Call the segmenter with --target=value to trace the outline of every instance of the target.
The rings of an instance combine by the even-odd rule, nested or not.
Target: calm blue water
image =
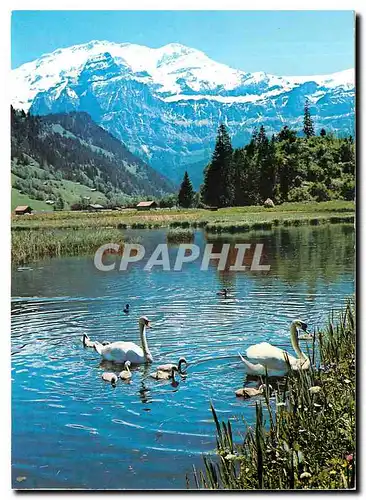
[[[198,468],[202,466],[202,455],[215,449],[215,436],[209,406],[211,400],[222,419],[231,419],[238,439],[244,430],[241,418],[252,421],[255,401],[236,399],[234,391],[243,385],[244,371],[236,354],[255,342],[267,341],[292,351],[288,329],[290,321],[298,317],[308,322],[310,329],[322,326],[332,308],[339,309],[353,292],[354,235],[352,226],[333,225],[324,227],[279,229],[271,233],[252,233],[243,237],[212,239],[218,252],[222,242],[260,242],[264,244],[265,262],[271,264],[271,271],[266,274],[218,272],[214,264],[205,272],[199,271],[199,262],[186,265],[182,272],[142,271],[143,264],[136,264],[127,272],[102,273],[94,269],[91,257],[52,259],[12,271],[12,455],[13,485],[17,488],[115,488],[141,489],[185,488],[185,475],[191,473],[193,463]],[[92,350],[83,348],[80,338],[83,332],[98,340],[131,340],[139,343],[138,319],[143,313],[152,320],[153,328],[148,331],[148,342],[156,363],[134,370],[131,384],[119,382],[115,389],[100,379],[104,369],[97,354]],[[175,388],[168,382],[156,382],[148,376],[158,362],[176,362],[182,354],[189,360],[188,377]],[[147,253],[166,238],[164,231],[134,233],[147,248]],[[230,289],[230,298],[216,297],[216,291],[225,286]],[[195,242],[202,246],[205,241],[204,233],[196,232]],[[131,312],[127,317],[122,311],[126,302],[131,304]]]

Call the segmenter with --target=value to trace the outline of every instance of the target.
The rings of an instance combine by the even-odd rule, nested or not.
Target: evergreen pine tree
[[[326,131],[323,127],[320,131],[320,135],[321,137],[325,137],[326,135]]]
[[[58,210],[63,210],[65,206],[63,198],[62,198],[60,194],[58,198],[58,199],[54,207]]]
[[[266,137],[264,142],[262,143],[261,148],[258,153],[259,181],[259,193],[261,202],[264,202],[268,198],[272,199],[274,196],[274,190],[276,182],[276,175],[277,171],[276,162],[276,155],[275,138],[273,134],[271,141],[269,141]]]
[[[178,196],[178,200],[179,206],[186,208],[187,208],[191,207],[193,202],[194,196],[194,191],[189,177],[187,171],[185,171],[184,177],[182,182]]]
[[[309,106],[309,101],[310,100],[306,99],[304,109],[303,131],[308,140],[312,136],[316,135],[314,133],[314,128],[313,121],[311,117]]]
[[[258,191],[258,170],[253,151],[250,147],[247,146],[242,150],[240,154],[235,154],[235,205],[241,206],[254,205],[259,202]]]
[[[234,199],[234,174],[233,151],[230,138],[225,126],[222,123],[219,127],[216,142],[215,149],[213,154],[211,163],[205,171],[205,176],[203,192],[204,198],[204,202],[209,205],[221,207],[233,205]]]

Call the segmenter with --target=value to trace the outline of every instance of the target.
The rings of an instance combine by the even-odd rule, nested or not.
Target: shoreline
[[[23,216],[13,216],[11,229],[12,247],[12,264],[24,265],[45,257],[57,257],[71,255],[83,255],[92,253],[100,246],[112,241],[119,244],[125,243],[124,229],[150,230],[163,229],[168,230],[167,240],[175,243],[191,241],[193,230],[202,229],[209,235],[237,234],[258,231],[270,231],[276,228],[319,226],[330,224],[355,224],[355,214],[353,202],[338,201],[306,204],[302,203],[283,204],[271,209],[256,206],[246,207],[233,207],[212,211],[200,209],[175,210],[159,210],[146,213],[127,209],[125,213],[112,211],[99,213],[77,212],[54,212]]]
[[[328,325],[314,333],[313,341],[312,368],[304,371],[290,371],[282,384],[273,385],[274,395],[266,388],[261,399],[256,401],[256,422],[254,426],[245,430],[243,444],[237,446],[233,440],[233,432],[237,433],[236,424],[233,430],[230,422],[220,422],[212,404],[211,409],[216,426],[217,442],[216,456],[204,456],[202,470],[198,472],[193,468],[193,472],[186,477],[189,488],[219,490],[348,490],[355,490],[356,476],[356,439],[355,435],[356,381],[355,351],[356,347],[355,306],[354,298],[350,298],[334,322],[334,314],[330,312]],[[262,377],[268,388],[268,377]]]

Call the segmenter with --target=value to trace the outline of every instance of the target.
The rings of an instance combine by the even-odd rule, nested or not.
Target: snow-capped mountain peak
[[[258,95],[258,91],[264,91],[278,85],[286,90],[308,81],[313,81],[328,88],[340,86],[350,89],[354,84],[354,75],[352,69],[329,75],[289,77],[281,77],[267,74],[263,72],[247,73],[214,61],[201,51],[176,43],[170,43],[157,49],[129,43],[118,43],[94,40],[85,44],[59,49],[32,62],[24,64],[13,71],[13,105],[28,110],[35,96],[40,92],[45,92],[66,80],[77,78],[89,60],[107,53],[113,58],[116,68],[120,68],[122,74],[129,72],[131,77],[135,77],[144,83],[153,84],[156,94],[171,100],[178,100],[180,95],[185,100],[187,95],[206,94],[208,90],[213,101],[216,95],[221,97],[233,91],[232,99],[250,94]]]
[[[325,75],[296,76],[288,77],[283,78],[288,81],[295,84],[299,84],[312,81],[317,83],[319,85],[329,88],[341,87],[346,88],[353,88],[355,84],[355,70],[352,68],[331,74]]]
[[[133,44],[94,40],[87,43],[57,50],[34,61],[24,64],[12,72],[13,106],[39,114],[85,111],[99,124],[125,143],[129,150],[140,156],[158,170],[174,180],[180,182],[183,169],[187,168],[197,186],[202,172],[202,161],[206,161],[214,145],[217,126],[223,122],[228,126],[235,146],[243,145],[251,135],[253,128],[263,124],[269,133],[276,132],[285,124],[300,130],[305,99],[309,99],[316,129],[323,127],[340,135],[354,133],[354,70],[350,69],[327,75],[293,76],[277,76],[260,71],[251,73],[235,69],[211,59],[203,52],[178,43],[172,43],[156,48]],[[189,164],[198,165],[190,170]]]

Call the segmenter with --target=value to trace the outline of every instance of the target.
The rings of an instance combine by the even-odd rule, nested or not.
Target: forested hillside
[[[355,76],[353,68],[327,75],[286,77],[260,71],[252,73],[233,68],[212,59],[200,50],[174,42],[158,48],[127,43],[117,44],[112,42],[93,40],[88,43],[60,49],[21,66],[12,72],[12,100],[14,108],[28,110],[35,115],[75,111],[87,111],[93,119],[125,144],[135,154],[178,184],[186,169],[195,188],[201,184],[203,167],[209,161],[210,153],[214,147],[216,131],[220,123],[226,123],[234,148],[248,143],[254,126],[264,124],[270,133],[278,133],[284,124],[296,129],[305,100],[309,98],[314,121],[319,130],[323,127],[340,135],[354,134]]]
[[[76,113],[49,115],[41,117],[33,116],[11,108],[11,146],[13,187],[37,200],[54,200],[63,205],[60,199],[64,198],[62,191],[66,191],[67,204],[80,202],[76,195],[74,200],[67,195],[67,187],[69,182],[85,187],[89,191],[99,193],[101,200],[111,205],[121,204],[132,197],[147,196],[159,197],[173,190],[170,182],[134,155],[117,139],[93,122],[88,113]],[[81,188],[80,193],[85,193]]]
[[[296,201],[323,201],[335,199],[353,200],[355,195],[355,152],[353,137],[338,138],[322,129],[316,137],[308,110],[305,110],[303,136],[299,137],[297,132],[285,125],[278,134],[268,137],[264,126],[254,130],[249,144],[234,151],[225,125],[220,125],[211,163],[205,168],[205,180],[201,192],[204,203],[221,207],[235,205],[239,206],[261,204],[269,197],[276,203]]]

